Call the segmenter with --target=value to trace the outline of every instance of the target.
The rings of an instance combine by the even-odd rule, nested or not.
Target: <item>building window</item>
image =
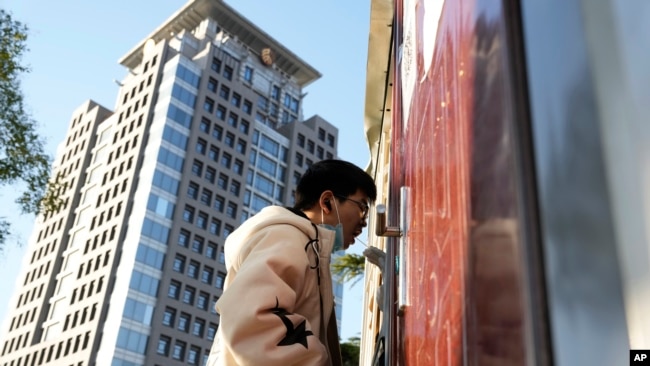
[[[228,183],[228,178],[226,175],[222,174],[221,173],[217,181],[217,183],[218,187],[225,191],[226,189],[227,191]]]
[[[216,296],[213,296],[211,301],[210,304],[210,308],[209,306],[210,313],[215,315],[217,314],[216,307],[216,302],[220,299]],[[208,334],[210,330],[208,328]],[[209,324],[212,325],[212,324],[213,323]]]
[[[216,170],[213,168],[209,167],[206,169],[205,178],[206,180],[211,183],[214,183],[216,175]]]
[[[241,103],[241,95],[237,93],[233,92],[231,100],[231,104],[239,108]]]
[[[279,143],[271,139],[265,135],[262,135],[261,138],[260,148],[275,157],[277,157],[280,150],[280,146]]]
[[[256,150],[254,149],[252,149],[249,155],[249,162],[251,165],[255,165],[256,161]]]
[[[184,358],[186,346],[186,342],[176,341],[173,348],[172,357],[173,359],[180,360],[182,361]]]
[[[168,289],[168,297],[171,298],[178,300],[180,293],[180,283],[176,281],[171,281],[171,282]]]
[[[234,147],[235,135],[229,132],[227,133],[226,134],[226,138],[225,136],[224,142],[227,146],[232,147],[230,148]]]
[[[200,161],[196,160],[194,160],[192,166],[192,174],[199,177],[202,175],[202,171],[203,165]]]
[[[207,247],[206,249],[205,256],[213,260],[216,259],[216,255],[218,247],[217,243],[209,242]]]
[[[187,206],[186,206],[183,212],[183,220],[187,222],[192,223],[194,219],[194,208]]]
[[[202,139],[198,139],[196,146],[195,151],[200,154],[205,154],[207,143],[206,141]]]
[[[223,174],[219,174],[219,178],[217,180],[217,186],[225,191],[226,190],[228,189],[228,176],[227,176]]]
[[[244,120],[242,120],[239,127],[240,132],[241,132],[247,135],[249,131],[249,122]]]
[[[272,87],[271,94],[271,98],[277,101],[281,100],[280,99],[280,89],[278,86],[274,85]]]
[[[171,340],[170,338],[165,336],[161,336],[158,342],[157,349],[157,354],[168,356],[169,352],[169,347]]]
[[[181,230],[179,234],[178,243],[178,245],[185,247],[187,247],[189,243],[190,235],[190,233],[189,232],[185,230]]]
[[[231,165],[232,156],[230,154],[226,153],[224,153],[223,155],[222,153],[221,164],[223,166],[229,169]]]
[[[291,102],[290,109],[291,111],[297,114],[298,112],[299,107],[299,103],[298,99],[294,98],[291,98]]]
[[[205,133],[209,133],[210,126],[211,122],[207,118],[203,117],[200,123],[200,130]]]
[[[219,90],[219,96],[227,101],[228,99],[229,101],[230,92],[230,88],[222,84]]]
[[[197,365],[199,364],[201,348],[200,348],[196,346],[191,346],[186,360],[189,365]]]
[[[279,201],[284,201],[284,187],[277,184],[275,194],[275,199]]]
[[[233,72],[233,68],[229,66],[226,65],[224,68],[223,74],[222,75],[228,80],[232,80]]]
[[[208,284],[212,283],[213,271],[212,269],[208,267],[204,267],[201,272],[201,282]]]
[[[266,97],[259,95],[258,97],[257,106],[260,110],[265,111],[267,111],[268,107],[268,100]]]
[[[237,210],[237,206],[235,203],[231,202],[229,202],[228,205],[226,212],[227,216],[234,219],[235,217],[236,219]]]
[[[215,58],[214,57],[211,65],[211,69],[217,73],[220,73],[221,71],[221,65],[222,63],[220,59]]]
[[[205,205],[209,206],[211,202],[212,198],[212,193],[210,190],[204,189],[203,188],[201,195],[200,201]]]
[[[216,146],[212,145],[211,144],[210,150],[208,156],[211,160],[216,161],[214,162],[218,161],[219,150]]]
[[[217,219],[212,219],[209,229],[209,232],[214,235],[218,236],[220,231],[221,222]]]
[[[244,163],[240,160],[237,159],[233,165],[233,171],[237,174],[242,176]]]
[[[242,154],[245,154],[246,147],[246,143],[244,140],[240,139],[239,138],[236,147],[236,151]]]
[[[325,137],[326,133],[324,129],[320,128],[318,130],[318,139],[322,141],[325,141]]]
[[[249,115],[252,113],[252,102],[248,100],[244,100],[244,101],[243,105],[242,110]]]
[[[193,198],[191,199],[196,199],[198,195],[198,192],[199,188],[198,184],[192,182],[188,185],[188,189],[187,193],[188,197]]]
[[[328,134],[327,137],[327,143],[330,147],[334,147],[335,143],[335,139],[333,135],[332,134]]]
[[[225,198],[221,196],[217,195],[215,199],[214,205],[214,209],[220,212],[224,212],[224,208]],[[227,181],[227,177],[224,176],[226,180]],[[226,182],[225,184],[224,182],[224,186],[228,183]]]
[[[205,230],[206,229],[207,229],[208,214],[204,213],[205,212],[200,212],[197,218],[197,222],[196,223],[197,227],[198,227]]]
[[[191,250],[194,252],[199,253],[201,253],[203,248],[204,240],[202,237],[196,236],[192,242],[192,246]]]
[[[221,141],[223,133],[223,128],[215,125],[212,133],[212,137],[219,141]]]
[[[164,313],[163,315],[162,324],[169,327],[173,327],[174,326],[176,310],[171,308],[166,308]]]
[[[209,294],[208,294],[204,292],[200,292],[197,298],[197,307],[202,310],[207,310],[208,308],[209,298]]]
[[[179,330],[187,333],[189,331],[189,327],[191,319],[190,315],[185,313],[181,313],[180,317],[179,315],[179,320],[177,329]]]
[[[210,323],[207,330],[206,337],[208,341],[213,341],[216,334],[217,329],[217,325],[212,323]]]
[[[279,115],[279,108],[277,104],[273,103],[271,103],[270,105],[270,109],[269,113],[272,118],[277,119]]]
[[[312,140],[308,140],[307,143],[307,149],[309,153],[313,154],[315,150],[315,144]]]
[[[223,249],[224,248],[222,248],[219,254],[219,258],[218,259],[219,263],[224,264],[225,264],[225,253]]]
[[[216,110],[216,114],[217,118],[223,121],[225,121],[226,115],[226,111],[227,111],[225,107],[219,104]]]
[[[178,84],[174,84],[172,90],[172,97],[173,97],[191,108],[195,108],[196,99],[196,95],[192,92],[186,89]],[[127,108],[127,118],[130,112]]]
[[[197,279],[199,274],[199,269],[200,265],[198,262],[194,261],[190,261],[189,265],[188,266],[187,275],[192,278]]]
[[[180,255],[176,255],[176,256],[173,263],[173,270],[177,272],[182,273],[184,272],[185,262],[186,258],[184,256]]]
[[[245,80],[250,83],[251,81],[252,83],[253,73],[253,68],[249,66],[245,66],[244,75],[244,80]]]
[[[295,158],[295,163],[297,166],[302,167],[303,163],[303,155],[299,153],[296,153]]]
[[[194,336],[201,337],[203,336],[205,325],[205,321],[200,319],[195,319],[192,329],[192,333]]]
[[[206,111],[210,113],[212,113],[214,109],[214,100],[210,99],[211,98],[206,97],[204,102],[203,109]]]
[[[257,112],[255,116],[255,120],[262,124],[267,125],[267,119],[265,115],[259,112]]]
[[[318,146],[317,149],[317,156],[319,159],[323,159],[324,157],[324,149],[320,146]]]
[[[217,80],[216,80],[213,78],[209,78],[207,86],[207,89],[212,92],[216,93],[218,84]]]
[[[233,232],[234,228],[232,225],[225,225],[225,227],[223,231],[223,237],[226,238]]]
[[[233,195],[238,196],[239,196],[240,192],[240,183],[236,181],[233,180],[230,187],[230,191]]]
[[[225,273],[221,272],[218,272],[215,282],[215,287],[219,289],[223,289],[223,287],[225,279]]]
[[[183,296],[182,301],[187,304],[192,305],[194,301],[195,291],[196,290],[192,287],[188,286],[187,285],[183,292]]]
[[[231,112],[228,117],[227,124],[235,128],[237,127],[237,123],[238,117],[236,114]]]
[[[302,148],[304,148],[305,144],[305,136],[301,134],[298,134],[297,137],[297,145]]]

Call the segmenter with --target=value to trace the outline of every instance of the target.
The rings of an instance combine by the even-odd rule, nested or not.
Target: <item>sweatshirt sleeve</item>
[[[296,303],[301,293],[310,282],[313,286],[315,281],[305,281],[309,271],[317,271],[310,268],[310,264],[302,242],[307,242],[305,235],[286,228],[267,229],[248,239],[250,250],[239,254],[238,263],[233,266],[235,273],[217,304],[217,309],[220,314],[220,324],[223,346],[239,365],[322,365],[327,358],[327,352],[305,314],[296,313]],[[314,296],[319,296],[318,287]]]

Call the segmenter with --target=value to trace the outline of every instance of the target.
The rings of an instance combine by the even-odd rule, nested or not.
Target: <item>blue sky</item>
[[[117,61],[186,2],[181,0],[94,1],[82,0],[53,1],[47,0],[0,0],[0,7],[12,13],[15,19],[27,24],[30,29],[28,43],[29,51],[23,60],[32,70],[23,77],[22,84],[28,109],[40,126],[40,133],[47,141],[47,151],[54,156],[58,144],[63,140],[72,111],[87,99],[91,99],[113,110],[118,89],[113,80],[123,78],[126,71]],[[321,1],[287,0],[262,1],[256,0],[225,1],[324,75],[305,89],[308,94],[303,103],[303,113],[306,118],[318,114],[339,128],[339,156],[364,168],[370,160],[363,129],[363,119],[370,5],[370,0],[333,0]],[[16,189],[3,187],[0,193],[1,216],[6,216],[12,223],[16,237],[11,239],[0,259],[0,320],[4,320],[34,220],[30,215],[17,215],[18,209],[13,203]],[[362,282],[351,288],[346,285],[341,337],[345,340],[360,333],[362,307]],[[360,254],[364,247],[357,243],[348,251]],[[24,243],[22,247],[15,245],[16,240]]]

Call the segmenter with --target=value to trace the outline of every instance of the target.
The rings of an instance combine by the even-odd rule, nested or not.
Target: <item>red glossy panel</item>
[[[406,266],[408,294],[405,312],[399,321],[398,342],[401,365],[462,365],[464,360],[471,365],[515,365],[524,363],[524,345],[520,245],[517,232],[515,176],[511,130],[506,126],[512,122],[512,93],[507,73],[508,53],[503,13],[499,2],[446,1],[443,7],[430,68],[424,75],[422,31],[431,27],[423,27],[423,0],[416,1],[416,79],[408,116],[393,122],[394,151],[392,155],[391,196],[396,197],[400,186],[411,187],[410,227],[407,233]],[[396,73],[394,115],[402,114],[401,98],[410,93],[401,89],[402,76],[399,69]],[[400,20],[402,9],[399,3],[396,9]],[[398,33],[403,30],[402,23],[397,23]]]
[[[472,8],[460,2],[445,2],[436,40],[433,63],[427,75],[423,75],[422,42],[422,7],[417,3],[417,78],[407,126],[401,126],[402,141],[403,184],[411,188],[411,220],[408,234],[407,263],[408,304],[402,319],[401,352],[404,365],[460,365],[463,358],[464,279],[468,236],[468,207],[470,159],[470,130],[472,118],[472,68],[470,53],[472,31],[470,23]]]

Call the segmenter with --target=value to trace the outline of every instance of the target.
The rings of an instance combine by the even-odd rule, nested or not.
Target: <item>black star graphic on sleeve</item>
[[[272,310],[273,313],[279,317],[287,329],[287,333],[285,337],[276,345],[280,346],[284,346],[296,344],[298,343],[302,345],[306,348],[308,348],[307,340],[307,336],[313,335],[313,332],[305,329],[306,327],[306,322],[304,319],[296,328],[287,316],[293,314],[286,311],[285,309],[279,308],[279,303],[276,296],[276,306]]]

